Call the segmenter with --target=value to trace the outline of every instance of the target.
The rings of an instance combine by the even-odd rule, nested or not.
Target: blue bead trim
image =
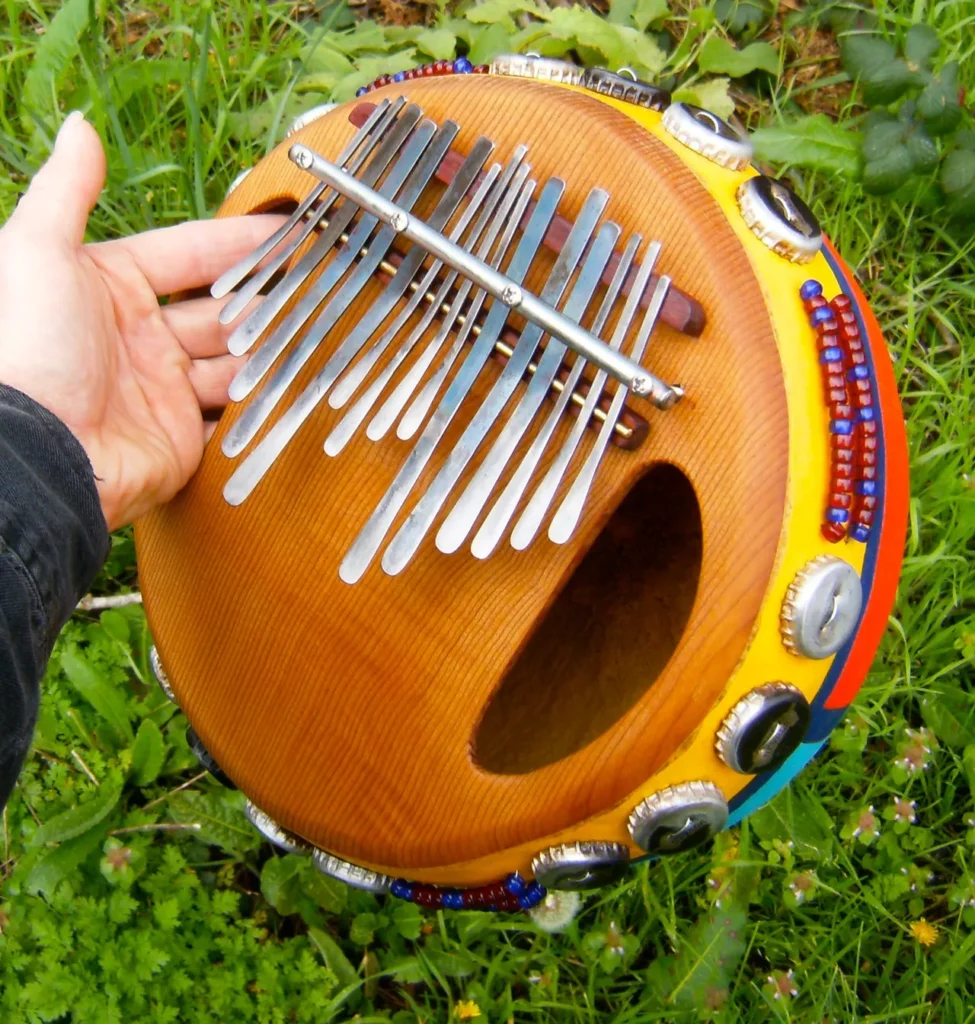
[[[838,419],[830,421],[830,432],[835,434],[844,435],[851,435],[854,425],[852,420]]]
[[[813,279],[809,279],[800,287],[800,296],[803,301],[807,301],[823,293],[823,288],[821,283]]]

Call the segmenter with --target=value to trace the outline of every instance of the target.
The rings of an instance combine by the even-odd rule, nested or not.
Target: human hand
[[[110,530],[126,524],[176,494],[199,465],[207,432],[202,411],[224,407],[229,383],[244,361],[226,352],[227,329],[218,324],[218,311],[226,299],[190,299],[160,306],[156,297],[208,285],[282,224],[282,218],[269,215],[193,222],[103,243],[83,245],[86,222],[105,181],[105,157],[97,132],[77,113],[65,120],[51,156],[0,233],[0,381],[27,394],[61,419],[82,444],[93,466],[103,511]]]

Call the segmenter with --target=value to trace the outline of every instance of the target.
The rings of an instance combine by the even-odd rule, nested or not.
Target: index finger
[[[273,214],[259,214],[194,221],[174,226],[151,230],[124,238],[87,245],[106,260],[123,253],[134,261],[157,295],[168,295],[176,292],[209,286],[224,272],[253,250],[287,221],[286,216]]]

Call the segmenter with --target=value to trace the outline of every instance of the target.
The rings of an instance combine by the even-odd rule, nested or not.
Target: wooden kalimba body
[[[879,330],[853,278],[798,197],[751,166],[749,141],[723,121],[622,76],[538,58],[506,57],[481,70],[462,60],[403,77],[306,124],[244,177],[219,214],[291,210],[288,228],[214,286],[230,320],[260,291],[265,297],[236,327],[229,348],[250,354],[199,471],[181,495],[137,525],[141,583],[161,669],[197,735],[200,752],[248,796],[251,820],[284,848],[312,851],[320,868],[354,885],[436,906],[530,907],[546,889],[599,884],[637,857],[685,850],[767,800],[814,755],[868,670],[894,597],[906,519],[906,447],[893,376]]]

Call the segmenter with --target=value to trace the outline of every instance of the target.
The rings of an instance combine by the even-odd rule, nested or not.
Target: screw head
[[[391,214],[389,224],[397,232],[403,232],[409,226],[409,218],[405,211],[397,210]]]
[[[862,589],[859,575],[851,565],[837,556],[821,555],[810,561],[797,574],[786,595],[781,612],[781,630],[783,643],[794,654],[815,659],[824,659],[836,653],[855,633],[859,620],[862,603]]]
[[[565,844],[544,850],[532,859],[532,872],[537,882],[549,890],[582,890],[598,888],[616,881],[624,874],[628,867],[629,851],[623,844],[596,841]]]
[[[717,786],[705,781],[695,781],[675,785],[656,792],[639,803],[629,817],[628,828],[635,843],[650,854],[655,855],[683,852],[708,840],[724,827],[728,816],[727,803]]]
[[[512,283],[504,287],[501,294],[502,301],[510,307],[515,307],[521,304],[523,296],[520,288]]]
[[[306,170],[310,168],[313,161],[313,157],[311,151],[305,146],[296,144],[291,147],[289,153],[290,157],[295,164],[302,169]]]
[[[755,688],[738,701],[719,728],[716,739],[716,747],[719,757],[733,770],[746,774],[775,770],[798,748],[807,731],[810,715],[808,700],[795,686],[782,682],[770,682]]]

